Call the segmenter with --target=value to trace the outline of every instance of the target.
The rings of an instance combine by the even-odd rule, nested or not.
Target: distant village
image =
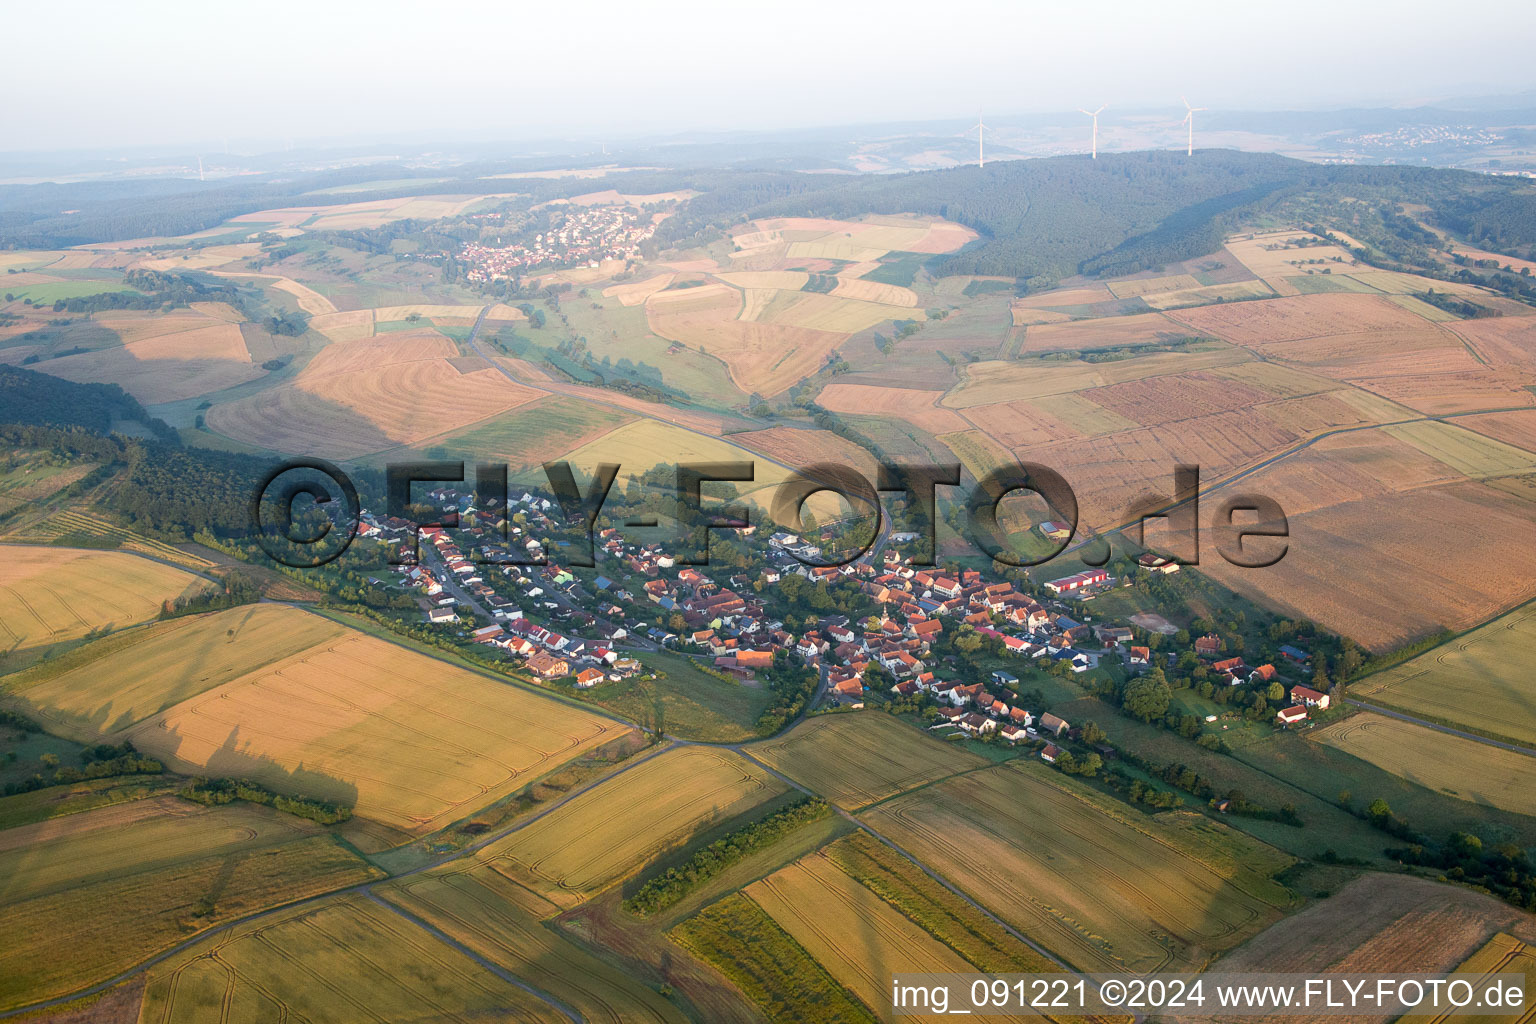
[[[376,585],[405,587],[418,595],[426,620],[519,663],[530,676],[547,683],[563,681],[581,691],[644,674],[644,652],[667,648],[691,657],[719,676],[744,680],[786,658],[819,671],[821,708],[862,708],[868,700],[926,700],[935,730],[1009,742],[1045,741],[1040,757],[1053,764],[1062,753],[1052,740],[1080,738],[1073,724],[1022,699],[1018,675],[1000,668],[984,682],[956,680],[930,653],[945,632],[968,627],[1023,664],[1077,674],[1112,664],[1133,675],[1154,669],[1154,652],[1130,624],[1078,621],[1087,600],[1129,583],[1097,568],[1042,582],[1043,600],[974,570],[947,571],[916,567],[896,547],[836,568],[806,565],[822,553],[813,541],[781,531],[768,536],[763,566],[715,575],[677,562],[657,544],[639,544],[608,528],[596,534],[597,569],[586,582],[558,563],[557,508],[550,500],[525,491],[502,508],[478,507],[472,496],[444,487],[426,495],[455,527],[420,527],[419,558],[397,567],[399,581],[372,580]],[[1308,651],[1283,643],[1277,664],[1247,665],[1241,656],[1225,656],[1222,638],[1209,633],[1192,640],[1191,649],[1215,687],[1281,685],[1285,698],[1271,720],[1277,727],[1292,727],[1331,705],[1329,695],[1289,678],[1310,671]],[[812,582],[851,580],[879,613],[863,618],[829,614],[797,631],[768,614],[759,592],[794,573]],[[409,551],[414,524],[364,511],[359,535]],[[1146,553],[1138,562],[1148,573],[1175,574],[1181,565]],[[1046,521],[1035,529],[1058,540],[1067,527]],[[677,631],[653,623],[654,619],[687,624]],[[890,684],[872,693],[872,676]],[[505,564],[515,550],[520,561],[546,564]],[[912,534],[892,534],[891,541],[913,539]]]
[[[468,280],[482,283],[516,278],[528,270],[588,266],[596,269],[603,261],[639,258],[641,244],[653,236],[659,219],[656,215],[627,205],[561,207],[561,220],[546,232],[538,233],[529,241],[504,247],[465,243],[457,258],[470,267],[465,273]]]

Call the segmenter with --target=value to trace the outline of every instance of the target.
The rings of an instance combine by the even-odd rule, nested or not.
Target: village
[[[1244,719],[1291,729],[1331,706],[1330,694],[1308,685],[1311,655],[1293,644],[1278,644],[1273,661],[1250,666],[1213,632],[1192,639],[1187,650],[1173,650],[1136,624],[1091,621],[1092,598],[1130,583],[1097,568],[1041,582],[1038,597],[1007,581],[988,581],[979,570],[918,568],[894,545],[841,566],[815,566],[821,550],[813,540],[780,531],[766,538],[760,567],[715,575],[678,562],[657,543],[638,543],[610,527],[595,533],[596,570],[562,567],[554,554],[562,548],[558,507],[549,499],[524,491],[501,508],[478,507],[473,496],[443,487],[426,495],[451,526],[420,526],[417,558],[410,557],[412,523],[364,512],[360,535],[400,549],[399,582],[374,581],[417,594],[427,622],[514,662],[532,679],[581,691],[646,675],[645,654],[665,649],[691,657],[711,675],[750,684],[756,674],[788,664],[816,672],[820,681],[807,712],[829,712],[882,704],[918,710],[933,731],[975,741],[1037,745],[1040,759],[1055,765],[1064,754],[1060,742],[1084,739],[1077,726],[1047,710],[1038,690],[1027,692],[1019,677],[1042,672],[1070,678],[1103,669],[1130,678],[1195,666],[1202,690],[1243,711]],[[801,586],[843,583],[856,587],[869,615],[829,614],[805,618],[797,631],[767,601],[793,575]],[[966,673],[936,651],[944,634],[970,634],[1019,666]],[[1136,564],[1149,574],[1173,575],[1180,564],[1144,553]],[[1063,526],[1047,521],[1035,529],[1058,537]]]
[[[610,260],[627,260],[639,257],[641,244],[653,236],[659,217],[628,205],[560,207],[559,222],[525,242],[502,247],[465,243],[456,258],[470,266],[465,275],[469,281],[483,283],[517,278],[526,270],[584,266],[595,268]]]

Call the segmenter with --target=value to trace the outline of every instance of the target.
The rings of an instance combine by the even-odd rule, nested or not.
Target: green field
[[[759,1006],[770,1020],[803,1022],[807,1024],[873,1024],[875,1017],[854,995],[841,985],[797,942],[748,897],[733,893],[678,926],[672,933],[674,939],[717,968]]]
[[[13,295],[16,302],[30,298],[35,306],[50,305],[61,300],[107,293],[124,293],[141,294],[138,290],[115,280],[73,280],[14,286],[7,286],[0,282],[0,295]]]
[[[656,731],[704,742],[736,742],[757,737],[756,722],[772,701],[772,692],[760,682],[746,684],[723,680],[705,673],[694,659],[670,652],[657,652],[644,655],[645,667],[658,673],[655,679],[636,678],[602,684],[586,691],[573,691],[590,701],[631,720],[647,724]]]
[[[1446,722],[1481,733],[1536,747],[1536,675],[1531,672],[1532,652],[1536,645],[1536,605],[1527,605],[1399,665],[1350,684],[1350,696],[1399,709],[1416,716]]]
[[[946,777],[985,766],[988,761],[953,744],[937,740],[930,735],[877,710],[858,713],[824,715],[810,718],[779,738],[747,748],[753,756],[842,807],[856,809]]]
[[[1345,275],[1321,274],[1286,276],[1285,281],[1293,286],[1302,294],[1313,294],[1331,292],[1376,293],[1376,289]]]
[[[544,461],[558,459],[596,437],[634,419],[630,414],[559,395],[555,395],[516,409],[439,442],[427,451],[435,457],[474,459],[505,463],[514,471],[536,467]]]

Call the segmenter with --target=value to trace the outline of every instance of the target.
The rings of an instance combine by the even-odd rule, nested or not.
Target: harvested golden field
[[[6,703],[47,724],[51,731],[91,744],[217,686],[345,634],[344,628],[328,619],[279,604],[258,604],[202,615],[188,616],[127,631],[7,680]]]
[[[1115,298],[1126,299],[1157,293],[1196,288],[1201,287],[1200,282],[1187,273],[1177,275],[1119,280],[1106,282],[1106,287]]]
[[[139,749],[187,772],[250,778],[280,792],[311,795],[353,807],[357,814],[415,834],[427,833],[465,816],[624,730],[621,726],[506,683],[495,681],[372,637],[350,632],[201,694],[137,725],[126,733]]]
[[[1119,383],[1245,362],[1251,359],[1250,354],[1239,348],[1223,345],[1186,352],[1161,353],[1102,363],[1033,360],[1015,361],[993,360],[972,363],[965,368],[962,383],[945,395],[944,405],[958,410],[974,406],[1072,393]]]
[[[677,275],[670,273],[663,273],[638,281],[632,281],[610,286],[603,291],[603,296],[609,298],[617,298],[623,306],[631,306],[643,304],[651,295],[668,287]]]
[[[1260,281],[1244,281],[1141,295],[1143,303],[1158,309],[1169,309],[1214,303],[1270,297],[1280,294],[1286,294]]]
[[[550,1003],[500,976],[387,907],[355,894],[319,902],[223,932],[156,966],[150,972],[140,1019],[144,1021],[373,1021],[377,1022],[513,1020],[530,1024],[569,1024],[570,1018]]]
[[[1114,299],[1107,286],[1100,284],[1090,286],[1050,291],[1033,294],[1015,299],[1012,305],[1032,309],[1090,305]]]
[[[6,545],[0,551],[0,648],[25,649],[79,638],[99,629],[120,629],[155,617],[165,602],[209,589],[209,584],[187,572],[140,557],[117,552]]]
[[[1390,669],[1367,676],[1350,687],[1354,695],[1419,716],[1447,722],[1536,747],[1536,683],[1528,669],[1528,656],[1536,629],[1536,607],[1525,606]]]
[[[1244,412],[1227,412],[1184,422],[1130,430],[1088,439],[1029,447],[1018,452],[1021,459],[1051,467],[1064,475],[1077,493],[1082,521],[1093,528],[1105,528],[1123,523],[1134,500],[1147,493],[1168,493],[1172,487],[1173,467],[1180,462],[1200,465],[1203,483],[1213,482],[1285,450],[1298,440],[1297,434],[1267,418]]]
[[[1241,383],[1196,371],[1184,374],[1169,375],[1095,388],[1081,393],[1083,397],[1119,416],[1143,426],[1152,426],[1189,420],[1249,408],[1269,398],[1267,393]]]
[[[1382,417],[1368,416],[1355,405],[1344,400],[1342,391],[1320,394],[1263,403],[1255,407],[1255,411],[1302,437],[1310,437],[1332,430],[1382,422]]]
[[[1256,600],[1295,615],[1304,615],[1375,650],[1385,650],[1443,627],[1459,631],[1536,596],[1536,523],[1531,503],[1471,481],[1443,487],[1413,490],[1355,501],[1290,516],[1289,552],[1277,565],[1258,571],[1231,567],[1220,559],[1205,559],[1201,568],[1220,582]],[[1454,549],[1448,548],[1446,524],[1458,524]],[[1263,476],[1249,480],[1254,489],[1263,492]]]
[[[1507,316],[1454,322],[1446,328],[1474,349],[1482,360],[1493,366],[1513,368],[1529,374],[1536,372],[1536,317],[1520,317]]]
[[[907,215],[884,216],[876,215],[855,222],[820,218],[777,218],[760,220],[733,236],[733,241],[740,250],[760,249],[788,242],[790,258],[827,258],[858,262],[876,260],[888,250],[935,254],[955,251],[978,236],[975,232],[951,222]],[[859,252],[870,253],[863,256],[851,255]]]
[[[1204,372],[1211,376],[1225,378],[1263,390],[1272,397],[1286,399],[1342,390],[1338,380],[1308,370],[1272,362],[1252,361],[1213,368]]]
[[[895,285],[855,278],[842,277],[837,285],[830,294],[835,298],[845,298],[883,305],[889,307],[915,307],[918,302],[917,295],[911,289]]]
[[[760,880],[742,890],[838,981],[868,1006],[877,1009],[883,1019],[890,1012],[892,971],[919,973],[976,973],[978,969],[836,866],[824,852],[816,852]],[[1024,1017],[1002,1017],[1015,1021]]]
[[[935,434],[966,429],[970,426],[961,416],[936,404],[944,397],[944,392],[892,388],[860,384],[831,383],[818,394],[817,403],[830,411],[838,413],[894,417],[904,419],[922,429]]]
[[[451,341],[431,331],[395,333],[360,341],[335,343],[322,350],[289,384],[214,407],[205,415],[208,428],[228,436],[277,451],[348,458],[400,444],[411,444],[455,431],[540,398],[543,392],[517,384],[491,367],[462,373],[451,361],[458,351]]]
[[[1411,722],[1363,711],[1311,735],[1315,740],[1337,748],[1429,790],[1459,799],[1527,815],[1536,815],[1536,756],[1503,749],[1462,737],[1445,734]]]
[[[739,271],[714,275],[720,280],[740,289],[755,289],[800,291],[809,280],[809,275],[801,271]]]
[[[827,430],[773,427],[768,429],[735,433],[729,436],[730,441],[790,466],[800,468],[818,463],[829,463],[857,469],[873,482],[875,470],[875,460],[869,452],[839,435]]]
[[[192,271],[202,271],[260,254],[260,246],[257,242],[205,247],[194,252],[162,257],[139,260],[133,265],[137,268],[163,272]],[[58,269],[64,267],[62,262],[49,269]],[[75,254],[82,257],[87,254]]]
[[[1408,375],[1355,378],[1355,383],[1388,400],[1430,415],[1458,414],[1510,407],[1536,407],[1536,398],[1519,374],[1478,366],[1470,367],[1458,357],[1456,362],[1458,369],[1432,369],[1416,362],[1415,369],[1421,371]]]
[[[1196,814],[1144,815],[1044,767],[1016,761],[946,781],[883,804],[862,816],[874,827],[925,862],[942,865],[989,865],[987,870],[950,872],[950,879],[1004,919],[1080,970],[1147,972],[1197,969],[1279,918],[1292,896],[1270,877],[1292,859],[1236,831]]]
[[[253,363],[239,327],[229,322],[155,337],[125,345],[48,360],[38,365],[42,372],[76,382],[106,382],[118,384],[144,404],[161,404],[217,391],[264,376],[265,371]]]
[[[1490,937],[1502,930],[1529,939],[1534,935],[1530,916],[1489,896],[1460,887],[1410,876],[1372,873],[1353,879],[1337,893],[1274,925],[1222,959],[1222,970],[1236,972],[1346,972],[1447,973],[1483,946]],[[1285,1020],[1315,1024],[1342,1020],[1337,1017],[1288,1016]],[[1389,1017],[1360,1015],[1348,1019],[1386,1023]]]
[[[744,392],[757,392],[771,397],[821,367],[829,353],[846,338],[846,334],[773,323],[763,323],[738,320],[743,311],[742,293],[722,283],[700,287],[654,293],[646,303],[648,326],[657,336],[717,357],[726,364],[733,382]]]
[[[414,304],[383,307],[374,310],[374,318],[376,323],[385,323],[393,321],[404,321],[413,315],[423,319],[450,318],[463,318],[473,321],[479,314],[483,307],[476,305],[454,305]]]
[[[785,786],[746,759],[729,751],[700,747],[683,747],[657,755],[612,778],[602,787],[571,800],[504,839],[490,845],[478,855],[486,863],[564,909],[579,904],[617,882],[636,874],[660,854],[686,844],[693,836],[745,812],[784,791]]]
[[[1151,345],[1189,335],[1189,330],[1160,313],[1141,314],[1031,326],[1025,333],[1024,340],[1018,351],[1020,355],[1065,351],[1080,351],[1136,345]]]
[[[1018,401],[971,407],[964,411],[963,417],[1005,448],[1010,449],[1049,444],[1083,437],[1082,433],[1040,408],[1038,402]],[[1125,420],[1128,427],[1134,428],[1136,424]]]
[[[798,293],[782,304],[774,303],[771,307],[771,323],[850,335],[892,320],[926,320],[926,312],[899,305],[889,305],[818,293]]]
[[[243,313],[227,303],[219,302],[190,302],[189,308],[205,316],[231,323],[241,323],[247,320]]]
[[[1321,237],[1305,231],[1281,231],[1229,239],[1225,250],[1256,276],[1267,279],[1281,279],[1311,270],[1330,269],[1335,275],[1357,265],[1356,259],[1342,248],[1331,244],[1294,246],[1296,241],[1321,242]]]
[[[820,716],[804,721],[782,736],[751,747],[751,755],[844,808],[856,809],[958,773],[970,771],[986,764],[978,756],[877,711]]]
[[[1384,432],[1405,442],[1470,478],[1477,479],[1536,471],[1536,455],[1455,425],[1439,421],[1420,421],[1381,428]]]
[[[1246,480],[1258,492],[1276,500],[1290,517],[1357,500],[1380,498],[1415,489],[1452,484],[1461,480],[1460,475],[1443,463],[1383,431],[1365,430],[1331,435],[1289,455]]]
[[[453,866],[379,888],[388,900],[423,918],[483,956],[506,966],[517,977],[565,1002],[595,1024],[628,1024],[633,1021],[682,1022],[687,1018],[655,991],[581,949],[541,920],[558,914],[559,908],[483,865]]]
[[[1536,974],[1536,946],[1504,933],[1498,933],[1452,973],[1476,977],[1494,973],[1514,973],[1523,975],[1528,979]],[[1524,1012],[1517,1016],[1513,1014],[1442,1013],[1437,1015],[1426,1013],[1407,1014],[1398,1019],[1405,1024],[1445,1024],[1454,1020],[1460,1024],[1527,1024],[1536,1019],[1536,1004],[1527,1000]]]
[[[1457,421],[1460,426],[1529,452],[1536,452],[1536,409],[1464,417]]]
[[[10,941],[0,944],[0,1008],[59,995],[104,979],[202,929],[267,906],[378,877],[378,872],[306,821],[250,805],[208,808],[166,795],[70,814],[5,831],[0,850],[0,907]]]
[[[1064,323],[1070,322],[1071,318],[1068,314],[1046,309],[1034,308],[1018,305],[1013,305],[1010,310],[1012,326],[1019,327]]]
[[[374,335],[374,310],[364,309],[313,316],[308,323],[310,328],[324,335],[333,342],[350,342],[370,338]]]
[[[1411,333],[1426,330],[1426,322],[1382,296],[1345,293],[1315,294],[1210,306],[1181,310],[1168,315],[1194,329],[1248,347],[1274,346],[1287,342],[1380,331]]]

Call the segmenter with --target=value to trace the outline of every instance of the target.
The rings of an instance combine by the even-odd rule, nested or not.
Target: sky
[[[12,2],[2,17],[11,44],[0,67],[0,88],[10,100],[0,110],[0,151],[294,143],[312,145],[384,140],[505,141],[545,138],[605,139],[691,131],[766,130],[1048,112],[1105,104],[1124,109],[1189,102],[1228,111],[1416,104],[1445,97],[1527,91],[1535,87],[1536,3],[1499,1],[1460,5],[1414,0],[1291,0],[1282,6],[1182,0],[1115,3],[864,0],[592,3],[458,0],[444,4],[341,0],[228,4],[196,0],[63,0]]]

